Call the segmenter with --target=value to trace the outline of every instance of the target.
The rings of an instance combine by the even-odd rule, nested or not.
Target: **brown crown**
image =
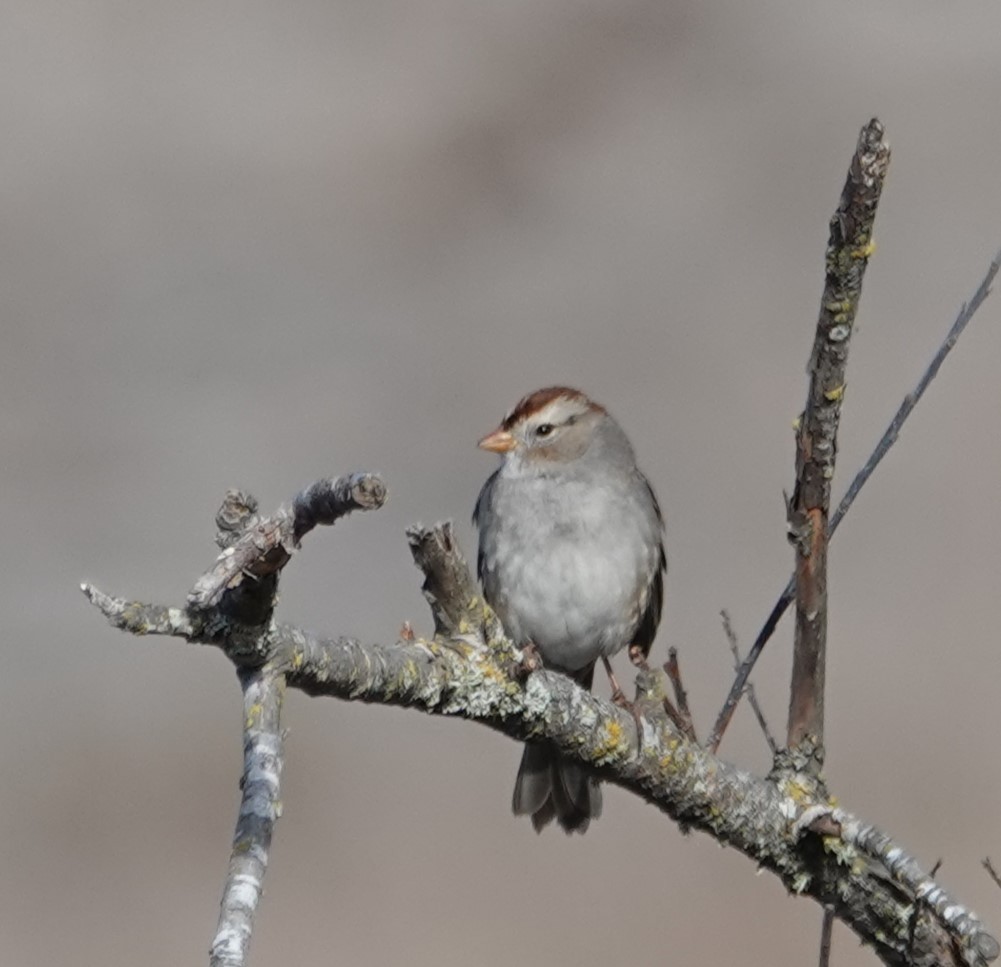
[[[581,401],[594,410],[603,411],[603,407],[593,402],[580,391],[570,387],[556,386],[537,390],[523,398],[505,418],[501,425],[501,429],[508,430],[528,416],[560,398]]]

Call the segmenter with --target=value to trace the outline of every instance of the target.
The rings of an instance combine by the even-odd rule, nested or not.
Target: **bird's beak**
[[[516,445],[515,439],[511,433],[506,430],[499,428],[486,436],[478,442],[478,446],[483,449],[497,453],[506,453],[514,449]]]

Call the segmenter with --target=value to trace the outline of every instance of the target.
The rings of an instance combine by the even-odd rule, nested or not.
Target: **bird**
[[[520,646],[534,646],[545,666],[571,676],[582,688],[591,689],[596,661],[606,659],[627,647],[635,662],[648,654],[661,619],[666,567],[661,509],[651,484],[637,466],[633,446],[610,412],[580,391],[567,386],[552,386],[527,394],[478,445],[501,456],[501,466],[485,481],[472,515],[479,532],[477,568],[486,601],[496,613],[509,637]],[[565,759],[548,743],[533,740],[525,744],[512,801],[515,815],[529,815],[537,833],[553,820],[567,833],[584,832],[602,810],[601,790],[595,778],[578,764]]]

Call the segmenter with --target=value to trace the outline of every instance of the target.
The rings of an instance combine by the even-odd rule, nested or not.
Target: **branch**
[[[845,386],[849,346],[868,259],[873,250],[872,229],[890,157],[882,126],[875,118],[862,130],[838,208],[831,220],[826,262],[826,279],[809,369],[810,381],[805,412],[798,425],[796,486],[788,509],[790,538],[796,550],[796,622],[787,744],[792,749],[809,741],[814,751],[812,766],[818,774],[823,758],[824,702],[827,620],[827,549],[831,488],[837,453],[837,435]]]
[[[698,741],[693,719],[688,702],[687,692],[682,681],[676,648],[670,647],[668,654],[668,660],[664,666],[664,670],[671,683],[677,705],[676,710],[665,696],[664,705],[666,713],[671,716],[675,723],[690,741],[697,744]]]
[[[216,934],[210,952],[210,967],[238,967],[245,964],[256,910],[263,888],[263,878],[267,868],[272,832],[281,812],[280,779],[283,766],[283,741],[280,720],[285,684],[283,678],[270,671],[241,670],[240,679],[244,701],[244,764],[241,801]]]
[[[772,735],[757,697],[753,684],[748,681],[745,690],[750,705],[760,728],[773,756],[779,751],[778,744]],[[739,673],[741,668],[741,661],[737,636],[733,628],[729,612],[724,609],[720,613],[725,635],[727,639],[734,661],[734,670]]]
[[[830,520],[828,530],[828,542],[832,538],[863,487],[898,438],[900,431],[970,321],[991,292],[991,287],[1001,267],[1001,251],[994,258],[972,298],[962,306],[947,335],[915,387],[904,399],[870,456],[854,478]],[[738,703],[745,690],[750,674],[760,655],[795,596],[795,576],[789,581],[773,607],[742,664],[718,716],[708,743],[710,750],[717,751]]]
[[[989,857],[985,857],[982,864],[995,885],[1001,888],[1001,878],[995,868]]]
[[[823,915],[819,957],[819,967],[829,967],[832,941],[832,936],[834,917],[834,913],[831,907],[825,907]]]
[[[470,634],[480,634],[485,625],[493,637],[503,634],[500,625],[482,597],[455,539],[450,521],[429,529],[416,525],[407,529],[407,539],[415,563],[427,576],[421,588],[432,612],[436,635],[445,635],[455,638]]]
[[[229,490],[216,516],[217,542],[223,550],[210,569],[198,579],[183,609],[129,602],[111,597],[86,583],[80,589],[114,626],[137,635],[160,634],[220,646],[237,667],[243,695],[244,767],[241,782],[242,795],[216,932],[210,952],[210,967],[244,967],[267,866],[273,830],[281,811],[280,778],[283,766],[282,705],[286,683],[283,669],[269,662],[277,635],[272,619],[280,574],[299,546],[303,536],[318,525],[330,525],[354,510],[377,509],[386,499],[386,489],[379,476],[368,474],[355,474],[333,479],[321,479],[296,495],[290,506],[265,519],[258,516],[256,498],[236,490]]]
[[[187,637],[220,645],[239,667],[261,667],[268,659],[266,632],[273,616],[280,575],[300,546],[302,537],[317,525],[330,525],[355,510],[378,509],[386,499],[386,487],[378,475],[361,473],[316,481],[294,497],[290,508],[282,507],[272,517],[258,517],[256,498],[236,490],[229,490],[215,520],[219,530],[215,539],[223,549],[211,568],[198,579],[186,600],[186,616],[191,626]]]
[[[830,522],[830,531],[832,535],[852,505],[859,492],[887,453],[897,440],[901,429],[927,388],[938,373],[945,359],[954,347],[969,322],[990,293],[992,284],[1001,266],[1001,252],[997,252],[969,303],[964,303],[946,337],[936,352],[931,362],[913,390],[905,397],[877,445],[848,488]]]
[[[568,757],[654,804],[685,828],[696,828],[737,849],[778,876],[791,892],[811,896],[834,910],[888,964],[984,965],[998,956],[998,944],[978,920],[955,901],[929,902],[916,929],[913,947],[908,940],[917,889],[930,883],[911,858],[877,830],[830,806],[812,779],[781,762],[768,778],[758,778],[719,759],[686,738],[664,713],[658,677],[641,673],[636,708],[627,712],[580,689],[570,678],[544,669],[525,676],[518,649],[500,633],[498,623],[486,606],[467,597],[473,581],[447,524],[428,529],[414,527],[408,535],[431,602],[460,627],[459,635],[390,645],[363,645],[350,639],[325,640],[290,626],[271,623],[258,634],[258,649],[267,656],[266,672],[309,694],[400,706],[476,721],[515,739],[546,739]],[[199,623],[161,622],[155,626],[169,634],[227,647],[206,615]],[[170,611],[121,601],[91,589],[90,599],[119,627],[121,614]],[[254,903],[245,901],[226,922],[238,931],[244,911],[252,915]],[[262,816],[277,796],[277,785],[267,786]],[[248,884],[255,900],[263,869]],[[242,885],[231,877],[227,898]]]

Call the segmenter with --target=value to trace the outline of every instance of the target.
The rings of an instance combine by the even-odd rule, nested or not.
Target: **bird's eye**
[[[553,424],[545,423],[538,426],[535,431],[536,436],[542,438],[548,437],[553,432],[554,428]]]

